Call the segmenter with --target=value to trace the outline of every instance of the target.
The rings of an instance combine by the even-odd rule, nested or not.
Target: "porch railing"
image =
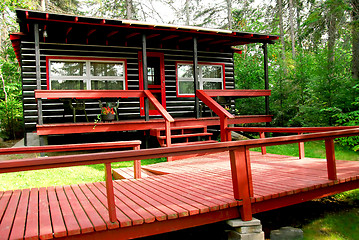
[[[39,169],[44,169],[68,166],[89,165],[103,163],[109,165],[113,162],[131,161],[136,160],[149,159],[161,157],[176,156],[203,153],[212,153],[229,151],[231,167],[234,198],[242,202],[240,207],[241,217],[244,221],[248,221],[252,219],[252,212],[251,199],[254,197],[249,149],[257,147],[288,144],[293,143],[322,140],[325,140],[328,178],[330,180],[337,180],[337,173],[333,139],[340,137],[345,137],[359,135],[359,128],[355,129],[350,129],[309,134],[296,136],[277,137],[262,139],[258,139],[228,142],[205,144],[201,144],[186,146],[174,146],[166,148],[145,149],[102,153],[61,156],[42,158],[8,160],[0,162],[0,173],[23,171]],[[113,187],[111,192],[112,180],[110,173],[110,169],[106,167],[106,179],[109,185],[107,185],[108,193],[107,195],[109,206],[110,217],[111,221],[116,220],[116,213],[113,200],[114,200]],[[39,147],[38,151],[43,151],[43,147]]]
[[[171,144],[171,136],[170,123],[175,121],[172,117],[164,108],[153,95],[149,90],[35,90],[35,97],[38,102],[38,109],[39,125],[43,125],[42,102],[43,99],[67,99],[65,98],[74,99],[90,99],[113,98],[138,98],[147,97],[149,100],[155,107],[164,119],[165,120],[165,124],[166,138],[167,142]]]

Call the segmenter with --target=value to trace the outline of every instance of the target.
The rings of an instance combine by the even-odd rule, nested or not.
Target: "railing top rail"
[[[145,95],[147,96],[149,100],[156,108],[159,111],[161,115],[165,120],[170,122],[174,122],[174,119],[172,117],[158,101],[154,96],[149,90],[144,90]]]
[[[266,96],[270,96],[271,94],[271,90],[253,89],[225,89],[221,90],[203,90],[208,96],[213,97],[219,96],[234,97],[253,97]]]
[[[219,104],[208,95],[206,93],[204,90],[197,90],[196,95],[199,99],[211,109],[220,117],[231,118],[235,118],[234,116],[227,111]]]
[[[254,132],[273,132],[292,133],[311,133],[320,132],[331,131],[347,129],[359,128],[359,126],[338,126],[334,127],[229,127],[225,130],[229,131],[233,131]]]
[[[35,90],[35,98],[48,99],[62,99],[67,98],[86,99],[90,99],[111,98],[125,98],[132,97],[137,98],[146,96],[145,95],[143,91],[144,90]]]
[[[141,145],[141,141],[137,140],[132,141],[127,141],[105,142],[96,143],[78,144],[57,145],[37,146],[22,147],[4,148],[0,148],[0,155],[21,154],[37,153],[46,152],[52,152],[75,151],[82,151],[98,149],[124,148],[131,147],[136,147]]]
[[[181,155],[186,155],[194,153],[212,153],[232,150],[242,146],[249,148],[264,146],[279,145],[301,142],[320,140],[331,138],[346,137],[355,135],[359,135],[359,128],[354,129],[350,129],[301,135],[281,137],[277,137],[262,139],[245,140],[241,141],[215,143],[207,144],[202,144],[186,146],[179,146],[156,149],[143,149],[134,151],[132,150],[117,152],[98,153],[88,154],[84,154],[73,156],[61,156],[41,158],[10,160],[0,162],[0,173],[21,171],[71,166],[96,164],[126,161],[148,159],[162,157]]]

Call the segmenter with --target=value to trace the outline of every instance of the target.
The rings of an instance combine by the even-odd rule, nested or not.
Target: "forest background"
[[[1,138],[11,139],[21,136],[23,123],[21,72],[9,39],[9,33],[18,31],[15,13],[15,8],[22,8],[64,13],[112,18],[123,18],[154,22],[189,25],[207,27],[228,29],[247,32],[257,32],[281,36],[276,44],[268,46],[269,60],[270,88],[272,92],[270,99],[270,112],[274,117],[271,126],[294,126],[298,127],[313,126],[359,125],[359,0],[269,0],[263,1],[243,0],[104,0],[3,0],[0,4],[0,69],[1,84],[0,100],[0,113]],[[264,89],[263,51],[260,45],[246,45],[240,46],[244,53],[234,55],[235,67],[235,80],[237,89]],[[236,101],[236,107],[240,114],[256,114],[265,112],[262,99]],[[359,136],[340,140],[341,145],[346,145],[355,150],[359,150]]]

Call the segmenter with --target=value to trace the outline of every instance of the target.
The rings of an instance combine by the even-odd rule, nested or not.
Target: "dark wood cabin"
[[[233,93],[224,91],[234,90],[234,69],[233,54],[241,51],[233,46],[257,43],[263,44],[265,69],[267,69],[266,45],[273,43],[279,36],[217,29],[163,24],[153,24],[131,20],[107,19],[24,10],[16,10],[20,31],[10,35],[22,72],[24,117],[25,133],[36,131],[41,136],[60,134],[94,132],[145,130],[154,134],[161,134],[159,130],[163,125],[163,111],[172,118],[170,127],[183,129],[189,126],[219,126],[220,120],[203,101],[199,101],[194,93],[198,90],[213,90],[212,96],[227,96],[227,105],[233,107],[233,97],[266,96],[267,112],[257,116],[236,116],[229,123],[269,122],[268,97],[271,91],[249,90]],[[117,110],[117,122],[99,122],[94,128],[94,122],[100,111],[99,99],[103,104],[111,102]],[[163,108],[161,113],[149,97],[138,93],[147,89]],[[268,90],[268,72],[264,71],[266,81],[263,85]],[[98,93],[90,98],[89,91]],[[145,128],[141,121],[147,122]],[[35,96],[37,90],[40,97]]]

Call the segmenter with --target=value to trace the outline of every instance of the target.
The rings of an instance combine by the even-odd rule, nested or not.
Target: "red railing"
[[[90,99],[113,98],[136,98],[147,97],[159,112],[165,120],[165,127],[167,142],[171,145],[171,136],[170,123],[175,121],[172,117],[164,108],[153,95],[149,90],[35,90],[35,98],[41,103],[39,108],[40,108],[38,115],[39,115],[39,124],[42,125],[42,99],[64,99],[68,98],[73,99]]]
[[[230,141],[231,137],[226,130],[228,127],[228,119],[236,118],[231,114],[211,97],[223,96],[225,97],[246,98],[250,97],[271,96],[271,90],[260,90],[244,89],[240,90],[236,89],[226,89],[224,90],[197,90],[196,95],[198,98],[220,117],[221,141]]]
[[[71,166],[96,164],[103,163],[108,165],[112,162],[118,162],[157,158],[162,157],[186,155],[205,153],[211,153],[229,151],[231,167],[234,198],[241,201],[241,216],[244,221],[252,220],[251,198],[254,196],[253,189],[249,149],[257,147],[286,144],[311,141],[325,140],[328,177],[329,180],[337,180],[334,146],[333,139],[340,137],[345,137],[359,135],[359,128],[355,129],[350,129],[293,136],[266,138],[268,139],[258,139],[228,142],[205,144],[201,144],[186,146],[180,146],[156,149],[146,149],[115,152],[84,154],[73,156],[61,156],[41,158],[9,160],[0,162],[0,173],[52,168]],[[109,169],[110,168],[106,168],[107,175],[106,179],[109,184],[107,185],[108,193],[109,208],[111,220],[115,219],[116,215],[113,203],[113,189],[111,189],[112,180]],[[44,147],[39,147],[40,153]]]
[[[116,161],[104,161],[96,158],[96,152],[91,154],[83,155],[77,155],[61,156],[42,158],[22,159],[2,161],[0,164],[0,173],[24,171],[33,170],[54,168],[74,166],[93,164],[104,163],[105,167],[105,176],[107,196],[108,207],[110,219],[113,223],[117,220],[116,216],[111,167],[111,163]],[[60,145],[54,145],[30,147],[8,148],[0,148],[0,155],[19,154],[39,153],[48,152],[79,151],[85,151],[99,149],[133,148],[135,150],[139,150],[140,148],[141,141],[123,141],[119,142],[112,142],[96,143],[82,144]],[[134,178],[141,178],[141,160],[134,159]],[[94,157],[88,157],[92,155]],[[92,160],[97,160],[97,162]]]
[[[261,138],[265,138],[265,134],[263,134],[267,132],[276,133],[296,133],[300,135],[306,133],[313,133],[339,130],[359,128],[359,126],[337,126],[335,127],[229,127],[225,129],[227,137],[227,140],[230,141],[231,139],[231,132],[233,131],[246,132],[258,132],[260,137]],[[301,159],[305,157],[304,143],[299,141],[298,145],[299,151],[299,158]],[[262,154],[266,154],[266,149],[263,145],[261,148]]]

